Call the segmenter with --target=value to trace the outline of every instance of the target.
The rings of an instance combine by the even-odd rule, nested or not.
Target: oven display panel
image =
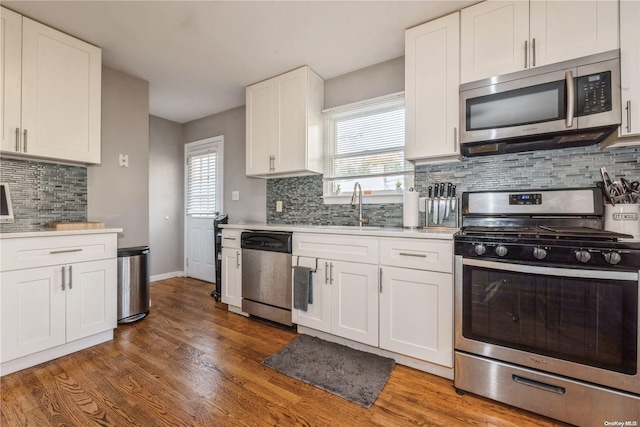
[[[542,205],[542,193],[529,193],[527,194],[509,194],[509,205]]]

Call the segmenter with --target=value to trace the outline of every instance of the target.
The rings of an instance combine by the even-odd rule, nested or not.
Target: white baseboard
[[[161,280],[173,278],[178,277],[184,277],[184,272],[182,271],[177,271],[173,272],[156,275],[150,276],[150,282],[153,282]]]

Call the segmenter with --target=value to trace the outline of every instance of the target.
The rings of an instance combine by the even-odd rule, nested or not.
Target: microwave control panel
[[[599,73],[578,77],[575,80],[577,100],[576,116],[585,116],[600,113],[613,110],[612,109],[611,71]]]

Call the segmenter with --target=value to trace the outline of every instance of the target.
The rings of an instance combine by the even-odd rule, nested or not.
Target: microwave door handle
[[[573,74],[571,70],[570,70],[565,73],[566,90],[567,88],[566,94],[567,100],[566,104],[567,108],[566,113],[566,119],[565,124],[567,128],[573,127],[573,123],[575,104],[575,87],[574,83]]]

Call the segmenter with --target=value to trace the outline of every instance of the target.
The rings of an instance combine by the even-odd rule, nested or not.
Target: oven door
[[[497,261],[489,261],[455,256],[455,350],[469,353],[640,394],[638,335],[639,272],[632,272],[546,267]]]

